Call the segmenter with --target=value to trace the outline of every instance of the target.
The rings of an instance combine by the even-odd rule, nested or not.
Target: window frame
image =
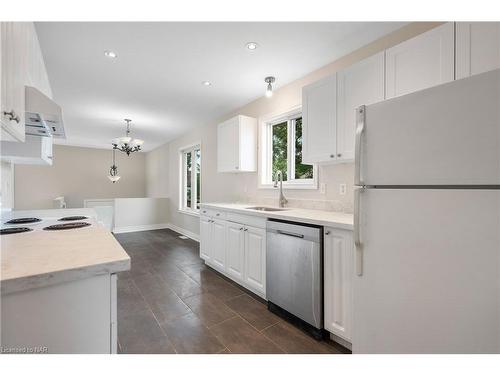
[[[260,125],[259,140],[261,152],[259,154],[259,189],[269,189],[274,188],[272,172],[272,127],[287,121],[287,174],[288,180],[283,182],[283,189],[318,189],[318,170],[317,165],[313,164],[313,178],[309,179],[295,179],[295,118],[302,117],[302,107],[298,105],[283,113],[270,115],[260,119]]]
[[[201,194],[202,172],[202,151],[201,142],[197,142],[179,149],[179,172],[180,176],[179,181],[179,206],[178,211],[189,215],[199,216],[200,208],[187,207],[187,155],[191,152],[192,173],[191,174],[191,206],[196,206],[197,189],[195,168],[195,151],[199,149],[200,155],[200,206],[201,204]]]

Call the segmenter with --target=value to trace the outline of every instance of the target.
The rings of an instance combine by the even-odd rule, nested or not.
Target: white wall
[[[142,228],[147,229],[151,229],[157,226],[165,226],[168,222],[169,218],[168,209],[168,198],[118,198],[114,200],[114,232],[118,233],[120,232],[137,230]]]
[[[288,111],[292,107],[301,103],[301,91],[303,86],[309,84],[361,60],[439,25],[442,23],[424,22],[426,23],[413,23],[370,44],[316,71],[277,90],[271,99],[262,97],[228,114],[215,123],[204,127],[198,128],[183,136],[148,153],[146,160],[146,176],[148,183],[147,196],[156,197],[170,197],[170,222],[174,225],[195,233],[199,233],[199,218],[177,212],[179,204],[179,148],[201,140],[202,154],[202,189],[201,196],[202,202],[227,202],[234,201],[275,202],[277,198],[276,190],[258,189],[257,173],[231,174],[216,172],[216,140],[217,124],[237,114],[241,114],[257,118]],[[351,212],[353,203],[353,179],[354,172],[352,164],[335,165],[319,167],[319,183],[326,184],[326,194],[321,194],[319,190],[286,190],[286,196],[292,204],[306,206],[313,208],[323,208]],[[347,183],[347,195],[341,196],[338,191],[340,183]]]

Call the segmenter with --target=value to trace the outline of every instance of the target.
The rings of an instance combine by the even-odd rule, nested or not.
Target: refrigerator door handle
[[[355,149],[355,180],[354,185],[363,185],[361,174],[361,145],[362,135],[364,131],[365,123],[365,105],[356,108],[357,115],[356,116],[356,126]]]
[[[365,188],[359,187],[354,189],[354,229],[353,233],[355,249],[355,262],[356,272],[357,276],[363,276],[363,250],[361,241],[360,236],[360,196],[364,189]]]

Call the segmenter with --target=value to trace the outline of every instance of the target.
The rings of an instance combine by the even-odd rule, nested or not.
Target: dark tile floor
[[[199,256],[198,242],[180,239],[178,233],[168,230],[156,230],[115,235],[133,261],[131,271],[118,274],[118,337],[120,353],[314,353],[337,354],[345,351],[329,342],[318,342],[267,310],[265,304],[253,295],[204,265]]]

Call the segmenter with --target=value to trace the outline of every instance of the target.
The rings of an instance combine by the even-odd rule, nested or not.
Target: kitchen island
[[[116,273],[130,269],[130,258],[110,232],[104,228],[92,218],[85,220],[89,225],[81,228],[57,231],[44,230],[48,224],[55,224],[50,220],[43,220],[37,224],[33,224],[29,232],[5,235],[1,236],[0,258],[1,262],[1,348],[4,353],[25,353],[36,352],[59,353],[115,353],[117,345],[116,324]]]

